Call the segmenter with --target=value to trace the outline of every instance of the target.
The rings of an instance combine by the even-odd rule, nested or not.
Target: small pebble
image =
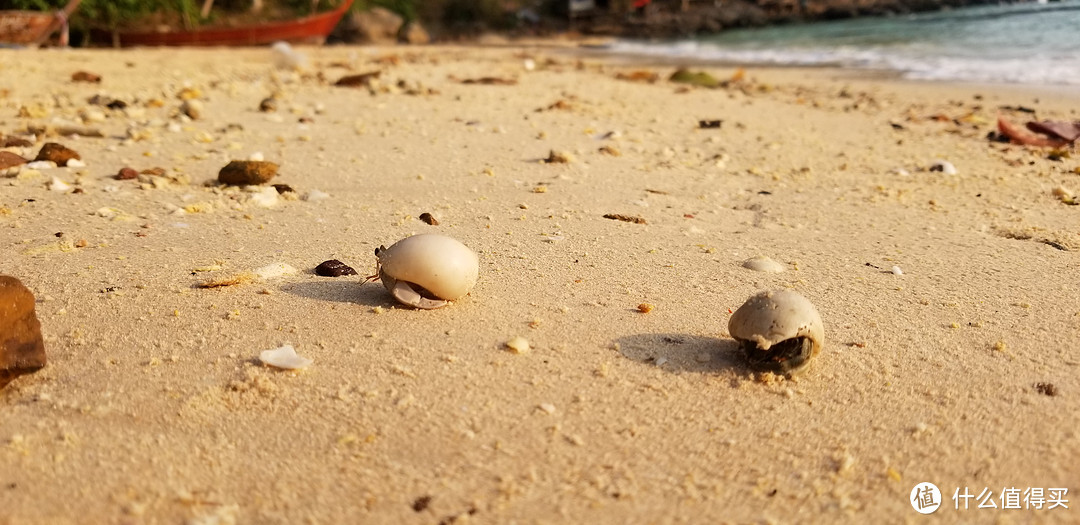
[[[139,174],[135,169],[128,167],[123,167],[114,177],[114,179],[119,180],[129,180],[136,179]]]
[[[427,224],[432,225],[439,225],[439,221],[431,214],[427,212],[423,212],[425,213],[420,214],[419,219]]]
[[[528,353],[530,350],[530,344],[525,338],[518,336],[506,341],[505,345],[511,352],[518,355]]]
[[[273,97],[269,97],[262,100],[259,105],[259,111],[264,112],[274,112],[278,109],[277,99]]]
[[[573,161],[573,157],[569,153],[552,150],[550,150],[549,156],[543,160],[547,163],[569,163]]]
[[[264,184],[273,178],[276,174],[279,166],[273,162],[255,161],[233,160],[219,171],[218,181],[224,184],[231,185],[251,185]]]
[[[71,79],[73,82],[77,82],[100,83],[103,78],[99,75],[85,71],[78,71],[73,73]]]
[[[180,111],[185,115],[194,120],[200,119],[203,113],[203,108],[202,103],[195,99],[188,99],[181,104]]]
[[[898,266],[894,265],[895,266],[892,266],[891,270],[894,275],[903,275],[903,273],[902,269]]]
[[[642,303],[638,305],[637,310],[642,313],[649,313],[654,310],[655,306],[650,303]]]
[[[939,160],[932,163],[929,168],[929,171],[934,172],[941,172],[947,175],[954,175],[958,173],[956,167],[950,162],[942,160]]]
[[[336,259],[332,259],[323,262],[315,268],[315,273],[320,276],[329,277],[337,277],[349,275],[358,275],[355,269]]]

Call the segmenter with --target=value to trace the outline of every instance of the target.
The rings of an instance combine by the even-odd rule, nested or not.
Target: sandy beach
[[[46,141],[77,150],[86,167],[28,168],[0,177],[0,274],[15,276],[33,291],[50,363],[0,389],[0,524],[903,523],[922,522],[909,497],[918,482],[933,482],[943,495],[936,522],[1075,523],[1080,521],[1080,207],[1068,205],[1068,192],[1080,192],[1080,157],[987,140],[999,114],[1019,124],[1032,119],[1080,120],[1080,94],[1053,88],[928,84],[828,69],[764,69],[693,65],[728,83],[715,90],[667,81],[676,66],[579,54],[566,45],[501,47],[297,48],[308,60],[300,72],[278,67],[270,50],[0,50],[0,134],[34,142],[5,150],[33,159]],[[789,378],[754,371],[728,332],[728,318],[755,291],[791,287],[814,303],[825,324],[825,347],[805,373]],[[362,283],[375,269],[374,249],[420,232],[452,235],[479,254],[481,277],[469,296],[439,310],[414,310],[398,304],[380,283]],[[260,157],[280,165],[273,191],[212,185],[227,162]],[[260,363],[260,352],[286,344],[314,362],[302,371],[284,371]],[[241,276],[280,262],[297,270],[208,289],[198,284]],[[1044,489],[1046,505],[1003,510],[1012,489]],[[331,258],[355,267],[358,276],[320,277],[312,269]],[[762,273],[741,266],[756,255],[781,263],[783,273]],[[367,87],[334,86],[342,76],[382,71]],[[103,137],[45,136],[72,126],[99,130]],[[157,171],[129,181],[113,178],[123,167]],[[199,100],[197,120],[181,115],[184,98]],[[1064,505],[1050,510],[1050,489],[1067,489]],[[78,70],[101,75],[100,83],[71,81]],[[505,346],[515,336],[529,341],[527,353]],[[936,161],[950,162],[957,172],[931,170]],[[977,508],[985,490],[996,508]],[[269,96],[276,111],[259,111]]]

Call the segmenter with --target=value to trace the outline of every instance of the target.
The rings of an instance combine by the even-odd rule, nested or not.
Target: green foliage
[[[200,6],[196,0],[83,0],[73,17],[73,26],[96,26],[115,27],[125,22],[155,13],[164,12],[178,13],[187,23],[197,23]],[[12,9],[21,9],[43,11],[51,11],[61,9],[67,4],[69,0],[4,0],[0,5],[6,7],[10,3]]]

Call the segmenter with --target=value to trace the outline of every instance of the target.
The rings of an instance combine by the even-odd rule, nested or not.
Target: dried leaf
[[[382,72],[378,70],[355,75],[349,75],[341,78],[333,84],[336,86],[345,87],[370,87],[373,81],[379,78]]]

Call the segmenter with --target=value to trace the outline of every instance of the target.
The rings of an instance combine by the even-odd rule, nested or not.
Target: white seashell
[[[891,267],[891,272],[895,275],[903,275],[903,271],[902,270],[899,266],[895,265]]]
[[[441,307],[468,294],[478,280],[479,263],[477,254],[456,239],[437,234],[422,234],[406,238],[387,248],[381,246],[375,250],[379,265],[379,276],[384,285],[400,303],[418,308],[432,309]]]
[[[313,363],[313,360],[299,356],[291,345],[287,345],[274,349],[262,351],[260,354],[260,361],[264,364],[282,369],[293,370],[306,368]]]
[[[66,162],[66,167],[73,168],[81,168],[86,167],[86,163],[78,159],[71,159]]]
[[[264,161],[264,154],[261,152],[255,152],[250,155],[248,160],[253,161]]]
[[[523,66],[526,71],[534,71],[536,68],[536,64],[534,60],[530,58],[526,58],[523,62]]]
[[[937,160],[930,165],[929,171],[939,171],[947,175],[954,175],[958,173],[956,167],[951,163],[947,161],[942,160]]]
[[[297,273],[297,269],[288,264],[280,262],[276,262],[259,268],[254,270],[254,273],[262,279],[269,279],[284,276],[292,275]]]
[[[796,292],[788,290],[762,291],[749,298],[730,318],[728,328],[732,337],[737,340],[752,365],[769,370],[785,373],[801,371],[820,351],[824,343],[824,330],[821,318],[815,307],[805,298]]]
[[[779,273],[785,271],[786,268],[780,263],[766,256],[758,255],[745,260],[742,264],[743,267],[754,271],[769,273]]]

